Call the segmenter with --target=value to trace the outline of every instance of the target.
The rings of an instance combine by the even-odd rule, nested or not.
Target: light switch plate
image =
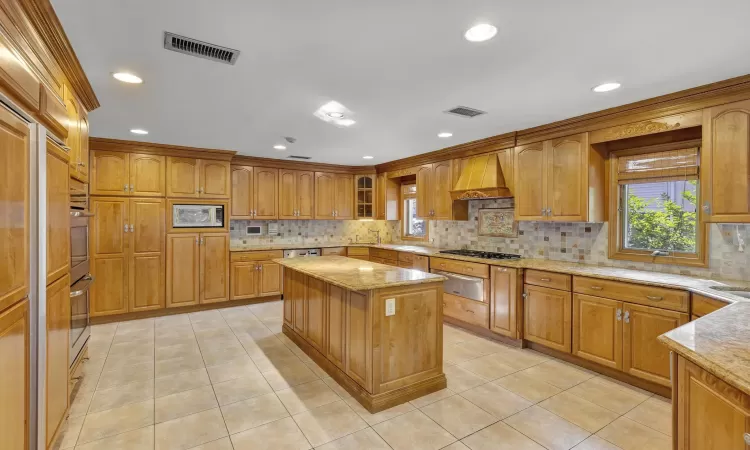
[[[396,312],[395,299],[396,298],[389,298],[385,300],[386,310],[385,315],[388,316],[394,316]]]

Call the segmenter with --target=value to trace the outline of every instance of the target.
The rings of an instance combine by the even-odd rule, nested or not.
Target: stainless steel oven
[[[71,269],[71,289],[70,296],[71,308],[70,341],[71,348],[70,355],[70,365],[75,361],[90,335],[90,320],[89,289],[94,279],[89,270],[89,247],[88,242],[89,220],[93,215],[87,210],[88,200],[86,190],[86,185],[71,179],[70,241],[71,245],[71,259],[70,263]]]

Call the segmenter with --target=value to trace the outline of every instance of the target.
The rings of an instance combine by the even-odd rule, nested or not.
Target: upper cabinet
[[[376,216],[375,212],[376,208],[375,199],[376,179],[376,175],[357,175],[355,178],[355,198],[356,204],[355,213],[357,219],[374,219]]]
[[[230,215],[232,219],[275,219],[279,218],[278,207],[279,202],[277,193],[279,185],[279,170],[265,167],[231,166],[231,204]]]
[[[141,197],[163,197],[165,193],[166,163],[166,157],[158,155],[146,154],[136,154],[134,153],[129,155],[129,187],[130,195]]]
[[[69,149],[70,161],[70,176],[84,182],[89,182],[89,128],[87,112],[70,90],[65,88],[64,102],[67,113],[67,120],[68,132],[66,144]]]
[[[750,100],[746,100],[705,109],[703,113],[703,143],[701,151],[701,193],[704,220],[711,222],[728,223],[750,223],[750,158]]]
[[[468,220],[468,202],[464,200],[453,200],[450,192],[453,188],[457,179],[458,171],[459,163],[449,160],[436,163],[419,166],[416,171],[417,205],[417,216],[424,219],[441,220]]]
[[[91,172],[90,189],[91,195],[125,196],[152,197],[163,197],[165,193],[165,156],[106,151],[91,151],[91,158],[92,168]]]
[[[605,157],[589,145],[587,133],[516,147],[514,157],[514,187],[516,220],[576,222],[596,222],[604,220],[604,185]]]
[[[41,84],[39,115],[42,122],[52,133],[62,140],[68,137],[68,129],[69,115],[64,102],[49,89],[45,86]]]
[[[315,219],[328,219],[345,220],[354,218],[354,202],[353,198],[354,188],[354,179],[352,175],[344,174],[321,172],[315,172]]]
[[[226,161],[205,160],[190,158],[166,156],[166,193],[167,197],[186,198],[229,198],[231,190],[230,162]]]
[[[400,187],[398,179],[394,179],[388,178],[387,173],[381,173],[377,175],[377,181],[375,190],[376,200],[375,210],[377,220],[398,220]]]
[[[295,220],[300,219],[312,219],[314,215],[313,204],[314,206],[314,172],[283,169],[279,169],[278,197],[279,219]]]
[[[227,161],[205,160],[200,160],[200,170],[199,174],[200,188],[200,197],[205,198],[229,198],[231,190],[230,171],[230,163]]]

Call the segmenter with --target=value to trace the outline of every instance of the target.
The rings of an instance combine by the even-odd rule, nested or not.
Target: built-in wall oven
[[[93,215],[88,210],[88,198],[86,190],[87,186],[71,178],[70,217],[70,228],[71,258],[70,262],[71,286],[70,292],[71,312],[70,343],[71,347],[70,356],[70,365],[75,361],[90,335],[90,318],[89,289],[94,280],[89,270],[89,249],[88,240],[89,220]]]

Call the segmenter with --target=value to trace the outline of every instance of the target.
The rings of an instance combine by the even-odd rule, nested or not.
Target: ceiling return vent
[[[169,32],[164,32],[164,47],[165,49],[227,64],[234,65],[240,53],[240,51],[208,43],[187,37],[182,36]]]
[[[291,155],[287,158],[302,160],[308,160],[312,158],[308,156],[303,156]]]
[[[481,115],[485,114],[487,112],[476,109],[463,106],[458,106],[443,112],[467,118],[472,118]]]

